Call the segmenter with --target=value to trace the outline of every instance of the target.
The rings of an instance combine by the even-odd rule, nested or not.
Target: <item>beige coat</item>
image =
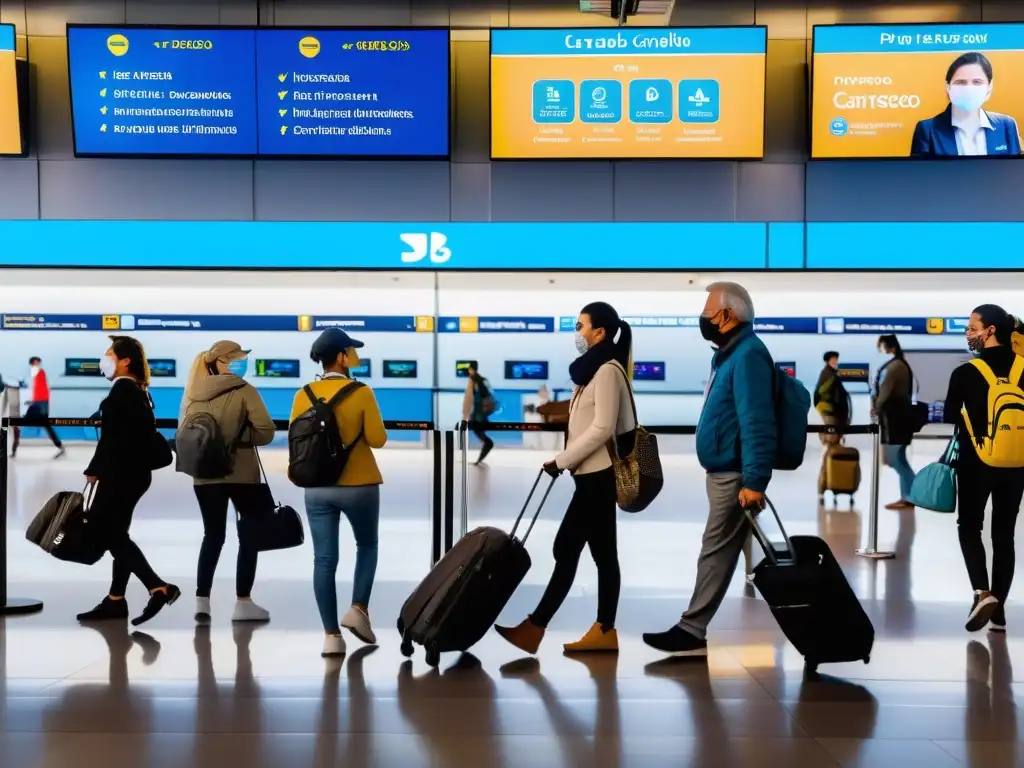
[[[611,467],[612,463],[608,450],[609,440],[614,436],[627,433],[635,428],[629,389],[622,367],[616,362],[610,362],[601,366],[588,384],[574,392],[569,415],[567,446],[556,458],[557,467],[581,474],[593,473]]]

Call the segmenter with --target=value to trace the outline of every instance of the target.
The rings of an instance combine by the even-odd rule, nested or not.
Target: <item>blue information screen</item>
[[[64,377],[100,377],[102,374],[99,366],[100,360],[97,358],[65,358]]]
[[[352,378],[371,378],[372,374],[372,361],[369,359],[360,359],[361,365],[359,366],[350,368],[349,373]]]
[[[176,361],[173,359],[156,359],[150,358],[148,362],[151,378],[171,378],[176,376]]]
[[[413,379],[417,378],[417,362],[410,360],[384,360],[383,378],[396,378]]]
[[[510,380],[544,380],[548,379],[548,361],[505,361],[505,379]]]
[[[653,362],[644,362],[634,361],[634,380],[639,381],[665,381],[665,362],[661,361]]]
[[[456,361],[456,376],[460,378],[467,378],[468,376],[469,368],[472,364],[475,368],[477,364],[476,361],[464,360]]]
[[[157,28],[69,26],[67,30],[70,83],[75,150],[78,155],[153,155],[176,156],[201,155],[256,155],[255,31],[240,29],[161,29]]]
[[[298,378],[300,375],[300,361],[296,359],[257,359],[255,362],[255,374],[257,377],[280,378]]]
[[[259,113],[258,154],[284,156],[409,156],[442,157],[449,155],[449,31],[445,29],[373,30],[262,29],[255,32]]]

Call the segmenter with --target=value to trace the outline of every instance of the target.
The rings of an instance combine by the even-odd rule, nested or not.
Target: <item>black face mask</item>
[[[704,315],[699,316],[699,327],[702,337],[713,344],[720,345],[724,338],[724,334],[720,331],[720,326],[714,323],[711,318]]]

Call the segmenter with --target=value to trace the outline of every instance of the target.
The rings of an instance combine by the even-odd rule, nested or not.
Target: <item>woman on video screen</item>
[[[912,140],[911,156],[930,157],[975,156],[1012,156],[1021,154],[1020,138],[1016,121],[1012,117],[981,109],[992,94],[993,69],[990,61],[980,52],[968,52],[957,57],[949,67],[946,74],[946,90],[950,103],[943,112],[917,123]]]

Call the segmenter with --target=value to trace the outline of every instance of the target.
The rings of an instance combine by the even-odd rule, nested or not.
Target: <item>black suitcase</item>
[[[776,519],[785,540],[785,551],[772,545],[754,515],[747,513],[754,533],[765,553],[765,558],[753,569],[753,583],[766,602],[787,638],[805,658],[806,670],[813,675],[820,664],[859,661],[869,662],[875,635],[873,626],[826,542],[817,536],[788,536],[773,505],[768,501],[768,505]]]
[[[26,539],[58,559],[88,565],[94,564],[102,558],[106,550],[96,523],[91,521],[91,508],[96,486],[92,484],[86,487],[84,492],[59,492],[50,498],[30,524],[26,532]]]
[[[413,654],[413,642],[425,647],[427,664],[438,666],[441,652],[468,650],[487,633],[531,567],[531,559],[524,545],[555,482],[552,478],[522,539],[516,539],[515,534],[544,474],[541,470],[510,533],[494,527],[479,527],[468,533],[436,564],[403,605],[398,621],[398,630],[402,637],[401,653],[408,658]]]

